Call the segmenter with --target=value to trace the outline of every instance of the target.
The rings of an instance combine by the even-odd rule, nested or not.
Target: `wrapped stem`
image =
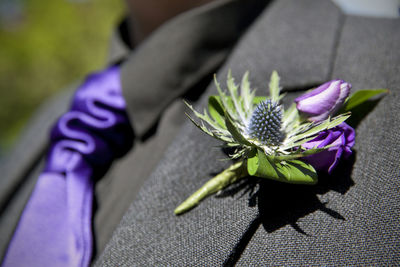
[[[177,207],[174,212],[177,216],[193,208],[198,205],[200,201],[209,196],[216,193],[224,188],[229,185],[235,182],[244,177],[248,176],[247,168],[245,162],[241,161],[234,164],[227,169],[217,175],[206,183],[198,190]]]

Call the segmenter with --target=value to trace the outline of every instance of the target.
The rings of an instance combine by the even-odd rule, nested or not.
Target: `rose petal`
[[[312,91],[301,96],[295,99],[296,106],[299,111],[309,116],[309,121],[320,121],[324,120],[335,113],[342,105],[350,92],[351,86],[350,84],[342,80],[333,80],[323,84],[317,88]]]
[[[339,147],[336,152],[335,157],[331,165],[328,170],[328,173],[331,174],[333,170],[338,164],[340,158],[342,154],[343,150],[341,147]]]
[[[320,115],[330,111],[333,107],[340,96],[340,80],[335,80],[337,81],[332,81],[324,84],[316,89],[314,93],[313,92],[306,97],[301,97],[294,100],[297,104],[297,109],[301,111],[310,115]]]
[[[329,173],[331,173],[338,163],[341,157],[348,158],[352,153],[351,148],[354,144],[355,138],[355,130],[344,122],[339,125],[331,129],[326,130],[319,133],[317,137],[310,141],[302,145],[305,149],[309,149],[317,147],[322,148],[328,146],[332,146],[325,151],[312,155],[303,158],[306,162],[310,163],[314,168],[320,171],[326,171]]]

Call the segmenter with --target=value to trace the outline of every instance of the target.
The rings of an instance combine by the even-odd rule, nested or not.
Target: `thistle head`
[[[280,105],[273,101],[269,99],[266,100],[257,105],[252,114],[247,128],[248,133],[251,137],[256,139],[266,145],[270,145],[277,146],[283,141],[284,135],[281,129],[282,125],[282,109]]]

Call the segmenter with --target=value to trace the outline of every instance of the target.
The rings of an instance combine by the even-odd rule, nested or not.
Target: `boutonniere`
[[[200,122],[188,116],[191,121],[203,132],[221,141],[223,146],[231,149],[232,153],[228,155],[235,163],[211,179],[175,209],[175,214],[179,215],[193,208],[204,198],[219,191],[245,177],[252,176],[275,180],[280,182],[296,184],[316,184],[318,180],[318,171],[325,171],[331,173],[341,158],[345,158],[351,155],[355,139],[355,130],[345,122],[351,115],[351,111],[372,97],[388,91],[384,89],[370,90],[361,90],[350,96],[351,85],[343,80],[335,80],[327,82],[297,98],[286,110],[280,102],[285,95],[280,93],[279,76],[275,70],[271,75],[268,97],[255,96],[255,91],[250,89],[249,72],[245,73],[239,86],[235,83],[230,71],[227,78],[227,91],[222,90],[220,85],[215,78],[215,83],[219,96],[210,96],[208,104],[208,112],[200,113],[194,110],[192,106],[186,103]]]

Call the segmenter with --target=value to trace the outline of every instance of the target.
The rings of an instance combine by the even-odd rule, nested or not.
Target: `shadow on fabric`
[[[334,191],[344,195],[354,183],[351,177],[352,168],[356,157],[355,152],[349,159],[341,162],[336,170],[330,175],[324,174],[320,174],[318,184],[314,186],[285,184],[260,178],[249,177],[241,182],[230,187],[217,196],[218,197],[248,197],[249,206],[258,209],[258,215],[250,224],[224,263],[224,266],[234,266],[240,258],[243,252],[255,233],[261,225],[267,233],[271,233],[285,226],[290,225],[301,234],[308,235],[296,222],[301,218],[319,210],[338,220],[345,220],[345,218],[338,212],[327,207],[325,203],[321,202],[317,195],[325,194],[330,191]]]

